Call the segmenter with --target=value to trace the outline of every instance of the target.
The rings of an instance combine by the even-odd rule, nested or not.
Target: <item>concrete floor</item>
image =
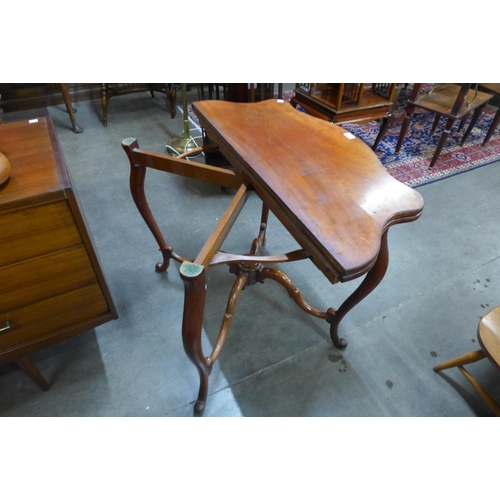
[[[491,412],[456,368],[440,375],[433,373],[432,366],[478,347],[476,329],[480,317],[500,303],[500,203],[499,162],[418,189],[425,199],[425,210],[419,222],[393,227],[389,233],[390,264],[382,285],[344,318],[339,329],[350,345],[341,352],[330,343],[327,323],[304,313],[289,298],[284,289],[272,282],[246,289],[240,298],[229,337],[211,375],[206,416],[491,416]],[[154,265],[160,259],[156,243],[139,215],[128,191],[129,164],[120,141],[134,136],[143,148],[163,153],[173,133],[183,134],[182,115],[172,120],[164,94],[151,98],[147,92],[110,99],[107,129],[102,126],[100,100],[75,103],[77,121],[85,132],[73,134],[63,105],[40,110],[4,114],[5,123],[50,113],[119,314],[119,319],[33,354],[33,359],[52,387],[47,393],[42,391],[22,372],[10,365],[0,367],[0,416],[191,416],[198,389],[198,374],[182,349],[181,327],[184,290],[175,261],[166,274],[155,274]],[[148,173],[146,184],[147,197],[168,242],[182,255],[195,257],[231,198],[217,187],[154,171]],[[338,307],[359,281],[332,286],[311,263],[304,261],[282,266],[310,304],[322,310]],[[205,353],[216,338],[233,278],[225,266],[210,270],[204,328]],[[252,196],[223,248],[230,252],[246,253],[258,230],[261,204],[256,196]],[[272,255],[298,247],[274,216],[270,219],[266,252]],[[500,396],[497,371],[486,359],[469,369],[494,396]]]

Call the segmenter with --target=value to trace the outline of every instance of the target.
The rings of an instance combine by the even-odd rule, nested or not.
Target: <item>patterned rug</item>
[[[377,149],[377,155],[389,173],[398,180],[412,187],[426,184],[489,164],[500,159],[500,126],[495,132],[486,146],[481,145],[497,110],[494,106],[487,105],[464,145],[460,146],[460,140],[468,125],[467,122],[461,131],[458,131],[459,122],[455,122],[447,142],[432,171],[427,170],[446,121],[443,117],[434,134],[430,134],[435,114],[416,109],[413,115],[401,150],[398,154],[394,153],[402,124],[407,101],[411,93],[410,86],[402,91],[393,113],[395,120]],[[371,146],[381,128],[376,121],[360,125],[352,124],[343,125],[346,129],[364,140]]]
[[[376,154],[389,173],[398,180],[411,187],[415,187],[437,181],[500,160],[500,127],[495,131],[488,144],[484,148],[481,144],[498,108],[487,105],[463,146],[459,145],[460,140],[468,125],[468,123],[458,132],[459,121],[454,124],[447,142],[432,171],[427,170],[445,123],[443,117],[434,134],[430,134],[435,114],[416,109],[413,115],[401,150],[398,154],[394,153],[402,123],[407,101],[411,93],[411,84],[406,89],[402,89],[393,113],[394,119],[386,135],[377,148]],[[380,129],[380,124],[374,121],[362,124],[343,124],[344,128],[362,139],[372,146]],[[283,98],[288,101],[294,96],[294,91],[284,92]],[[196,122],[198,120],[189,106],[189,115]]]

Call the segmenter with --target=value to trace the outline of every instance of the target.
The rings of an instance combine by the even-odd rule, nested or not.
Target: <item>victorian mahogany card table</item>
[[[207,137],[231,163],[233,169],[224,169],[188,160],[185,155],[173,157],[140,149],[136,139],[126,139],[121,143],[129,158],[131,167],[130,185],[132,195],[137,207],[159,244],[164,260],[155,266],[158,272],[167,270],[171,258],[181,263],[180,272],[185,289],[182,335],[185,352],[198,370],[200,378],[199,394],[194,408],[195,415],[202,415],[206,405],[209,375],[225,341],[239,295],[243,288],[270,279],[282,284],[296,304],[306,312],[324,320],[330,325],[330,335],[336,348],[346,348],[347,342],[338,335],[338,326],[343,317],[381,282],[388,266],[387,231],[392,225],[413,221],[419,218],[423,209],[423,199],[419,193],[396,180],[388,174],[370,147],[338,126],[300,112],[282,100],[269,100],[251,104],[209,100],[195,103],[194,110]],[[149,208],[144,189],[144,182],[147,168],[157,169],[236,189],[236,193],[214,231],[194,259],[183,258],[166,243]],[[318,310],[308,304],[288,276],[269,264],[295,261],[309,258],[333,285],[366,275],[362,282],[338,309]],[[209,356],[204,355],[201,342],[206,289],[206,274],[210,267],[225,264],[237,278],[230,294],[219,335]],[[252,190],[264,201],[259,231],[248,254],[237,255],[224,252],[220,248]],[[299,249],[280,255],[259,255],[259,250],[264,243],[270,209],[297,242]]]

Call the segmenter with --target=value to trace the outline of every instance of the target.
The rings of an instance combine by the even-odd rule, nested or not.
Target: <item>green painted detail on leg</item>
[[[135,142],[137,140],[134,138],[127,138],[122,140],[122,144],[125,146],[129,146]]]
[[[180,271],[181,275],[190,278],[199,276],[203,271],[204,270],[204,266],[186,261],[181,264]]]

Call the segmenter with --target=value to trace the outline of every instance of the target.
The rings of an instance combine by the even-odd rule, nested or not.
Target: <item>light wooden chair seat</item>
[[[487,357],[496,367],[500,369],[500,306],[497,306],[479,321],[477,336],[481,349],[463,355],[434,367],[434,371],[438,372],[449,368],[458,367],[463,374],[477,391],[496,416],[500,416],[500,406],[491,396],[467,370],[462,366],[473,363]]]

